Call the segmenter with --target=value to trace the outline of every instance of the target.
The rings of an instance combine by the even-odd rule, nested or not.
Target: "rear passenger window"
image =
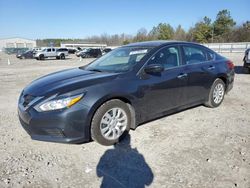
[[[214,53],[208,52],[207,53],[207,60],[210,61],[214,60],[215,58],[215,57]]]
[[[149,60],[148,64],[161,64],[165,67],[163,68],[169,68],[179,66],[179,51],[177,47],[167,47],[162,49],[158,52]]]
[[[184,53],[186,64],[193,64],[200,63],[208,60],[206,60],[206,55],[203,51],[203,50],[197,47],[193,47],[183,46]]]

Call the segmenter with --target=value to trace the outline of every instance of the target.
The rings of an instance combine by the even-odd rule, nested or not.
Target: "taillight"
[[[227,65],[230,70],[234,69],[234,65],[233,62],[229,61],[227,61]]]

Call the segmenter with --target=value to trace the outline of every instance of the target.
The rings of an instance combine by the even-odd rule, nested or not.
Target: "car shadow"
[[[236,74],[246,74],[244,71],[243,66],[235,66],[234,69]]]
[[[130,135],[127,135],[121,142],[115,145],[113,149],[107,150],[100,159],[96,169],[97,176],[103,178],[100,188],[109,188],[113,187],[118,188],[122,187],[123,188],[131,187],[131,188],[135,187],[142,188],[151,184],[153,181],[154,176],[152,170],[146,162],[144,157],[139,152],[136,148],[131,148],[130,141]]]

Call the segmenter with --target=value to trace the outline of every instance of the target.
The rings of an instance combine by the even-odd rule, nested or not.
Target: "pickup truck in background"
[[[66,48],[56,48],[50,47],[52,48],[44,48],[43,50],[39,51],[37,51],[34,55],[34,57],[38,60],[44,60],[46,58],[52,58],[61,59],[65,59],[66,56],[68,56],[68,49]]]

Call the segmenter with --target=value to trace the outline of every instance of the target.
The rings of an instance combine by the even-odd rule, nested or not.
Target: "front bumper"
[[[19,104],[18,110],[18,114],[20,122],[23,127],[26,131],[31,137],[32,139],[36,140],[53,142],[68,143],[82,143],[90,141],[90,122],[88,119],[89,107],[84,105],[79,102],[70,108],[62,110],[46,112],[38,112],[31,107],[27,111]]]

